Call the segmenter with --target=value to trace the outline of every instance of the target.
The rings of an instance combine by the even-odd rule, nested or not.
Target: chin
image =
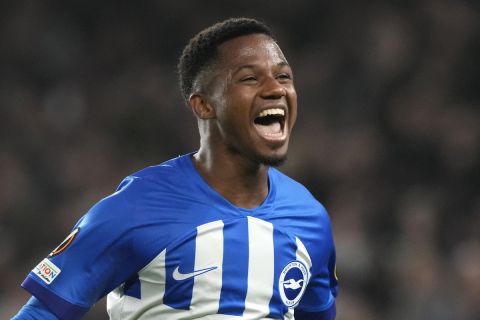
[[[280,155],[267,155],[269,156],[261,155],[257,155],[255,160],[259,163],[269,166],[276,167],[283,165],[287,159],[287,154],[284,154]]]
[[[250,150],[250,152],[242,151],[238,148],[232,145],[227,145],[227,148],[232,154],[241,155],[254,163],[268,166],[277,167],[283,165],[287,159],[286,147],[284,148],[278,149],[274,151],[270,150],[262,152],[259,150],[253,151],[255,150]]]
[[[287,158],[288,144],[285,144],[280,147],[274,149],[260,150],[256,150],[252,155],[252,159],[257,163],[262,164],[267,166],[278,167],[282,165],[286,162]]]

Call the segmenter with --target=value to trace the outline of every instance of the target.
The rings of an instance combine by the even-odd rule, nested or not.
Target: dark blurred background
[[[341,288],[338,304],[338,320],[408,319],[465,320],[480,319],[480,18],[479,1],[432,0],[320,1],[36,1],[18,0],[0,2],[0,234],[0,319],[10,318],[30,296],[19,287],[27,273],[67,235],[75,222],[98,200],[112,192],[125,175],[198,148],[198,135],[194,118],[182,102],[175,73],[176,61],[188,39],[201,29],[230,16],[253,16],[270,24],[294,70],[299,98],[299,115],[287,163],[281,170],[305,184],[328,209],[334,225]],[[104,299],[84,319],[107,319]]]

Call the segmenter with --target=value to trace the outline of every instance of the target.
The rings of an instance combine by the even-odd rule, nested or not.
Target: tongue
[[[257,124],[255,125],[259,132],[264,135],[268,136],[272,135],[276,135],[281,134],[281,124],[278,122],[274,122],[272,123],[267,125],[263,125]]]

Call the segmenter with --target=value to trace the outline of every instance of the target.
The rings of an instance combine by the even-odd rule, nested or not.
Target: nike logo
[[[179,268],[179,266],[177,266],[174,271],[173,274],[173,279],[179,281],[188,279],[202,274],[216,269],[218,268],[216,266],[203,269],[196,270],[190,273],[180,273]]]

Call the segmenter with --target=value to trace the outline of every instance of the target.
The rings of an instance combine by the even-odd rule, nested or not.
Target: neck
[[[216,152],[209,148],[201,147],[199,151],[193,156],[193,163],[202,177],[206,180],[208,184],[231,203],[237,207],[248,208],[253,208],[257,207],[264,201],[268,194],[268,167],[262,164],[254,163],[240,154],[236,154],[227,151],[223,152]]]

